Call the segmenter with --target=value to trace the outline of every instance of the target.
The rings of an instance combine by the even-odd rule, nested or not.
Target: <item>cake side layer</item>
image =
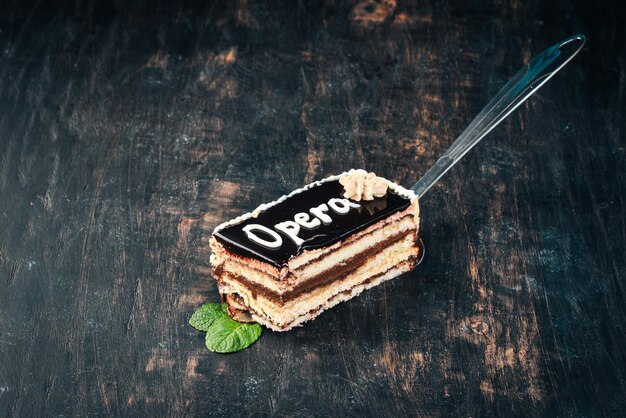
[[[341,263],[335,265],[331,268],[310,277],[305,281],[301,282],[296,286],[277,291],[268,286],[272,282],[260,282],[256,276],[251,280],[251,274],[242,268],[234,269],[225,269],[223,272],[216,268],[215,276],[221,276],[226,272],[230,279],[249,289],[258,295],[262,295],[280,305],[293,299],[303,293],[308,292],[333,282],[339,280],[348,273],[355,270],[361,266],[371,254],[379,253],[385,248],[391,246],[408,237],[413,241],[412,233],[401,233],[392,236],[382,241],[371,245],[369,250],[360,252],[355,254]]]
[[[274,322],[269,316],[260,314],[250,307],[246,307],[251,319],[275,331],[280,332],[288,331],[309,321],[314,319],[322,313],[340,303],[351,299],[357,296],[364,291],[374,287],[384,282],[397,277],[404,273],[410,271],[415,267],[416,259],[410,259],[384,272],[367,279],[349,289],[343,291],[332,296],[323,304],[314,308],[292,320],[291,322],[282,324]],[[242,307],[246,306],[241,300],[240,302]]]
[[[254,263],[250,263],[235,254],[230,253],[224,249],[219,260],[213,260],[213,275],[218,278],[225,272],[233,275],[242,277],[249,286],[259,288],[256,290],[273,293],[278,297],[284,297],[303,288],[309,288],[312,282],[318,282],[321,275],[336,274],[336,267],[345,269],[347,264],[352,269],[355,257],[362,257],[364,253],[372,251],[372,247],[381,248],[392,243],[406,234],[415,234],[417,227],[412,216],[406,215],[399,222],[391,223],[379,223],[377,230],[373,227],[363,233],[351,237],[336,250],[317,256],[315,263],[311,262],[294,271],[289,271],[285,277],[278,280],[267,272],[254,267]]]
[[[305,314],[315,308],[324,304],[330,297],[353,287],[373,276],[383,273],[411,259],[416,260],[419,254],[419,249],[415,241],[415,236],[409,234],[404,239],[376,254],[372,254],[363,261],[362,265],[348,272],[342,277],[335,276],[328,284],[303,293],[296,297],[281,304],[239,282],[233,277],[226,273],[219,280],[220,293],[224,295],[235,293],[242,297],[244,303],[260,315],[265,315],[276,324],[286,324]]]

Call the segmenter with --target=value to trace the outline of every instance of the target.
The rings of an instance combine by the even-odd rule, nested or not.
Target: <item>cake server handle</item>
[[[420,197],[428,190],[475,145],[514,110],[541,87],[573,58],[582,48],[586,40],[584,35],[578,34],[570,37],[552,46],[533,59],[520,70],[497,94],[483,109],[439,159],[411,189]]]

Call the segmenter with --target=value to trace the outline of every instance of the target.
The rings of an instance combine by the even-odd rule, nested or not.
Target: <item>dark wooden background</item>
[[[626,409],[626,98],[626,9],[623,1],[457,0],[359,2],[259,1],[72,1],[57,5],[8,0],[0,4],[0,416],[394,416],[619,416]],[[204,348],[203,335],[186,324],[191,314],[204,301],[218,301],[215,283],[208,275],[208,237],[214,226],[308,182],[355,167],[365,168],[409,186],[427,169],[496,91],[533,55],[577,31],[590,38],[580,55],[446,176],[421,202],[427,258],[415,271],[339,306],[293,333],[266,332],[253,347],[234,355],[215,355]]]

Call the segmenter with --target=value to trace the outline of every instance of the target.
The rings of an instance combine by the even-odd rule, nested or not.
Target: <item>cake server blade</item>
[[[571,60],[582,48],[586,40],[584,35],[578,34],[570,37],[552,46],[533,59],[527,64],[502,88],[437,161],[411,189],[421,198],[439,179],[496,126],[527,99],[536,92],[553,76]]]

